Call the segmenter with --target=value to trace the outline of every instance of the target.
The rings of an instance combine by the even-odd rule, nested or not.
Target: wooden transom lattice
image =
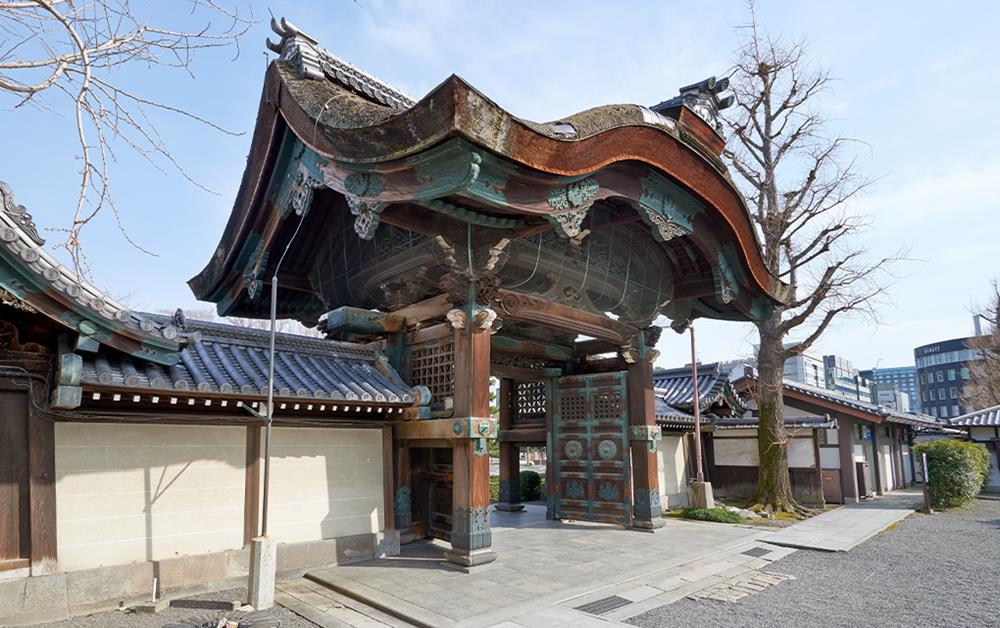
[[[514,424],[535,424],[544,423],[546,418],[546,384],[542,381],[535,382],[516,382],[516,397],[517,401],[514,419]]]
[[[414,386],[421,385],[425,386],[431,391],[431,409],[436,411],[445,409],[445,398],[453,396],[454,376],[454,341],[429,345],[414,346],[410,351],[410,370],[411,382]]]

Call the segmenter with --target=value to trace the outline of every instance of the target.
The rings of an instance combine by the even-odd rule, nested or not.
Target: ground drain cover
[[[770,553],[771,551],[770,549],[762,547],[756,547],[745,551],[741,554],[753,557],[758,558]]]
[[[601,615],[624,606],[630,604],[630,600],[617,596],[610,596],[574,608],[577,610],[590,614],[597,615]]]

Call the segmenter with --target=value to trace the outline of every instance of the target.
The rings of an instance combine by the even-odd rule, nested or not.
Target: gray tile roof
[[[176,365],[164,366],[107,350],[94,354],[84,354],[82,382],[84,387],[107,386],[127,392],[196,393],[218,393],[259,398],[267,393],[269,335],[267,331],[199,321],[184,321],[186,331],[199,333],[202,340],[184,348]],[[342,400],[384,404],[413,404],[419,394],[403,382],[375,345],[343,342],[279,333],[276,340],[275,397],[311,400]]]
[[[956,427],[996,427],[1000,426],[1000,405],[968,413],[960,416],[947,419],[948,425]]]
[[[828,415],[820,416],[803,416],[785,417],[784,423],[787,429],[833,429],[837,427],[837,421]],[[759,417],[747,416],[749,417],[720,417],[712,421],[716,430],[733,429],[756,429],[759,425]]]
[[[701,409],[706,412],[714,406],[724,403],[737,413],[744,409],[743,403],[731,387],[727,375],[718,363],[703,364],[698,366],[698,385],[700,405]],[[675,408],[686,411],[692,409],[694,391],[691,366],[677,368],[656,370],[653,375],[654,395]]]
[[[784,384],[785,390],[793,390],[809,396],[881,417],[890,422],[911,425],[921,427],[935,427],[943,425],[941,421],[929,415],[899,411],[844,395],[834,391],[815,387],[785,379]]]

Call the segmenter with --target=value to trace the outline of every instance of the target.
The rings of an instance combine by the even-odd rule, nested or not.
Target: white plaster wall
[[[683,443],[683,437],[664,435],[657,445],[657,456],[659,475],[659,485],[661,496],[661,505],[665,508],[673,508],[687,505],[687,482]]]
[[[991,440],[995,438],[994,428],[991,426],[986,427],[970,427],[970,436],[972,440],[979,441]]]
[[[911,484],[914,482],[913,471],[911,464],[911,457],[912,453],[908,444],[904,443],[902,447],[902,458],[904,475],[904,479],[907,484]]]
[[[896,488],[894,483],[892,470],[894,465],[890,447],[888,444],[880,444],[879,473],[883,490],[892,490]]]
[[[788,454],[788,463],[791,468],[815,468],[815,454],[813,441],[811,439],[797,438],[795,439],[789,439]]]
[[[205,426],[55,423],[55,452],[58,558],[62,571],[242,548],[246,431],[243,427]]]
[[[269,535],[284,543],[334,538],[349,535],[377,532],[383,529],[383,471],[381,430],[374,429],[309,428],[286,427],[273,429],[271,452],[271,485],[269,511]]]
[[[757,439],[749,438],[715,438],[713,442],[715,461],[716,466],[729,466],[756,467],[759,463]]]
[[[839,449],[832,447],[820,447],[820,454],[821,468],[824,469],[839,470],[841,467]]]

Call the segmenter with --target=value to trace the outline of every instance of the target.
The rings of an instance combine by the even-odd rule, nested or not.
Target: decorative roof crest
[[[680,88],[679,95],[651,107],[652,111],[659,113],[665,110],[685,105],[715,129],[721,135],[724,127],[720,115],[720,111],[733,105],[735,100],[733,95],[720,97],[720,94],[729,88],[729,78],[717,79],[713,76],[699,82]]]
[[[34,242],[40,246],[44,244],[45,240],[39,236],[36,225],[34,224],[33,219],[24,206],[15,203],[12,189],[6,182],[0,181],[0,209]]]
[[[271,29],[282,38],[277,44],[268,39],[266,43],[267,48],[279,54],[279,60],[287,62],[297,67],[301,79],[327,79],[337,83],[364,97],[398,110],[410,108],[416,103],[401,91],[336,56],[319,46],[317,40],[298,29],[295,25],[283,18],[276,20],[272,18]]]

